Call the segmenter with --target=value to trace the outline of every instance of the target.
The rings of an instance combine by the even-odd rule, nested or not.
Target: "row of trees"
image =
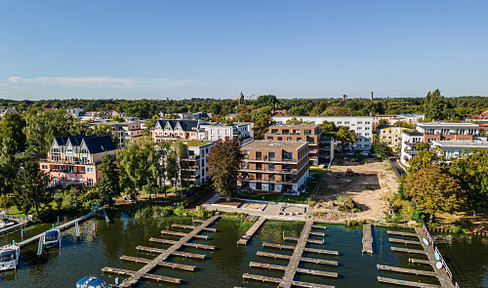
[[[420,152],[413,157],[409,163],[411,166],[408,170],[408,175],[404,181],[403,192],[406,198],[414,200],[418,208],[424,212],[433,215],[440,212],[448,212],[472,210],[473,211],[484,211],[488,206],[488,149],[471,149],[470,153],[465,152],[457,159],[449,163],[445,162],[439,149],[430,150],[424,145],[419,145]]]

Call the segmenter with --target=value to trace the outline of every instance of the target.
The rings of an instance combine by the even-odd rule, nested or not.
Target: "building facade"
[[[281,116],[283,117],[276,116],[271,118],[278,123],[285,124],[285,122],[294,118],[305,123],[312,123],[318,125],[322,124],[324,121],[333,122],[338,127],[342,126],[346,126],[353,130],[358,137],[358,141],[353,144],[351,148],[355,151],[368,151],[372,148],[373,138],[373,116]]]
[[[253,191],[262,191],[288,194],[291,195],[299,195],[304,189],[309,172],[308,142],[266,141],[255,141],[242,147],[241,151],[244,157],[240,171],[238,183],[241,189]]]
[[[320,130],[318,125],[303,124],[297,125],[289,125],[277,124],[268,128],[268,132],[264,136],[266,140],[302,142],[307,142],[309,149],[309,159],[315,164],[319,164],[321,163],[326,164],[330,163],[333,158],[334,150],[333,138],[324,138]]]
[[[235,138],[241,140],[248,138],[254,138],[254,133],[252,129],[255,123],[249,122],[244,122],[240,123],[238,122],[236,123],[227,123],[223,124],[219,123],[215,123],[201,124],[200,129],[199,139],[211,141],[224,140],[227,138]]]
[[[90,186],[98,182],[101,176],[99,169],[102,160],[105,155],[113,155],[118,151],[110,136],[80,136],[66,136],[54,138],[50,151],[48,153],[48,158],[40,161],[40,167],[43,172],[50,175],[52,185],[85,185]]]
[[[156,120],[153,130],[151,132],[151,136],[154,143],[160,143],[165,141],[180,140],[196,140],[200,139],[199,134],[201,124],[206,124],[206,122],[202,120]]]
[[[450,161],[459,158],[463,152],[470,154],[472,149],[478,148],[481,149],[488,149],[488,142],[486,138],[482,140],[436,140],[432,141],[432,148],[436,148],[436,147],[440,148],[446,161]]]
[[[395,149],[400,148],[402,144],[402,132],[405,131],[414,131],[414,129],[404,127],[396,126],[382,126],[384,127],[379,127],[376,129],[377,139],[381,142],[386,143],[390,149],[395,152]]]
[[[210,150],[216,143],[212,141],[190,140],[192,141],[179,140],[187,146],[187,153],[183,161],[185,162],[182,168],[182,180],[187,182],[191,185],[199,185],[209,181],[210,177],[208,174],[209,169],[208,166],[208,157],[210,154]]]

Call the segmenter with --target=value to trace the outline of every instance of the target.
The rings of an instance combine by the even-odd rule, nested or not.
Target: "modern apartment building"
[[[358,141],[352,145],[352,149],[356,151],[368,151],[371,149],[373,140],[373,124],[373,116],[275,116],[271,118],[278,123],[285,124],[289,120],[295,118],[305,123],[310,123],[318,125],[322,124],[325,121],[334,122],[337,127],[346,126],[355,131],[355,133],[358,137]]]
[[[443,153],[444,158],[448,161],[459,158],[463,152],[471,153],[471,150],[476,148],[483,149],[488,149],[488,142],[485,137],[483,140],[435,140],[431,143],[433,148],[437,147],[441,149]]]
[[[298,195],[304,188],[309,172],[308,142],[266,141],[253,141],[241,148],[244,158],[240,171],[240,176],[238,182],[241,189],[247,189],[253,191],[263,191]]]
[[[208,174],[208,157],[210,154],[210,150],[216,143],[212,141],[192,140],[178,140],[187,146],[187,154],[184,159],[185,164],[182,167],[182,180],[186,181],[190,183],[190,185],[199,185],[209,181],[210,177]]]
[[[86,136],[81,135],[77,136],[66,136],[54,138],[50,151],[48,153],[48,158],[40,161],[40,169],[51,176],[52,181],[52,185],[60,185],[64,186],[77,184],[90,186],[98,182],[101,176],[99,169],[102,160],[105,155],[113,155],[118,151],[110,136]]]
[[[112,127],[112,132],[114,136],[118,139],[118,144],[117,142],[118,147],[124,147],[127,143],[132,142],[136,142],[143,138],[142,137],[144,133],[145,127],[145,123],[149,120],[135,120],[131,121],[123,122],[115,121],[111,122],[99,121],[94,121],[89,123],[90,127],[94,128],[102,124],[104,124]]]
[[[151,131],[151,135],[153,142],[157,143],[161,143],[162,141],[183,140],[196,140],[200,139],[198,134],[200,130],[200,124],[206,124],[206,122],[202,120],[156,120],[153,130]]]
[[[379,127],[376,129],[377,139],[382,142],[387,144],[389,148],[393,151],[397,148],[401,147],[402,141],[402,132],[405,131],[416,131],[413,129],[404,127],[396,126],[382,126],[384,127]]]
[[[448,141],[471,140],[476,140],[478,137],[480,128],[478,124],[465,122],[426,122],[417,124],[417,131],[402,131],[401,161],[403,165],[409,166],[408,162],[412,157],[418,153],[416,146],[419,143],[428,143],[430,144],[434,141]]]
[[[199,139],[211,141],[224,140],[227,138],[235,138],[241,140],[248,138],[254,138],[254,133],[252,129],[255,123],[249,122],[237,122],[235,123],[215,123],[201,124],[200,129],[202,133],[199,134]]]
[[[329,163],[333,158],[334,152],[333,138],[324,138],[320,130],[318,125],[305,124],[295,125],[289,125],[277,124],[268,128],[268,131],[265,135],[265,140],[287,141],[300,142],[307,142],[309,149],[309,158],[314,164],[325,163]]]

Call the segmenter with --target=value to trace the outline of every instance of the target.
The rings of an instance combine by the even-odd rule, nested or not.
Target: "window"
[[[261,190],[262,188],[262,183],[256,183],[256,190]]]
[[[293,155],[291,152],[283,152],[283,159],[288,159],[288,160],[292,159]]]
[[[358,125],[363,123],[361,122],[363,121],[358,121],[357,123]]]
[[[292,141],[292,137],[287,137],[287,141]]]
[[[269,172],[270,171],[274,171],[275,169],[275,164],[269,164],[268,167]]]
[[[365,130],[370,130],[370,128],[369,127],[365,127]]]
[[[42,170],[47,170],[47,168],[48,170],[47,165],[42,165],[42,169],[41,167]]]
[[[262,158],[262,152],[258,151],[256,153],[256,160],[261,160]]]
[[[268,136],[267,139],[268,140],[273,140],[273,137],[272,136]]]
[[[256,170],[262,170],[262,164],[260,163],[256,163]]]
[[[365,124],[370,124],[370,122],[365,122]]]
[[[278,137],[278,141],[282,141],[282,137]]]
[[[287,129],[283,129],[282,132],[283,135],[288,135],[289,134],[289,130]]]
[[[301,142],[302,140],[302,138],[301,137],[297,137],[297,142]]]
[[[274,191],[275,189],[275,184],[273,183],[269,183],[269,187],[268,185],[269,189],[269,191]]]
[[[278,129],[271,129],[271,134],[278,134]]]
[[[304,134],[307,135],[311,135],[312,134],[311,130],[307,130],[309,129],[305,130],[304,129]]]
[[[275,152],[269,152],[268,156],[269,154],[269,160],[274,161],[275,159]]]
[[[256,180],[262,180],[262,174],[260,173],[256,173]]]
[[[87,172],[89,173],[93,173],[93,168],[87,168]]]
[[[299,135],[300,134],[300,130],[298,129],[294,129],[293,132],[293,134]]]

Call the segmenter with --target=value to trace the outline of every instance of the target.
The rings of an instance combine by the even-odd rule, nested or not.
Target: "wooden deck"
[[[416,249],[412,249],[396,247],[391,247],[391,251],[398,252],[408,253],[413,254],[417,254],[426,255],[427,253],[423,250]]]
[[[420,264],[431,265],[430,261],[429,260],[419,259],[413,258],[409,258],[409,263],[416,264]]]
[[[181,284],[182,279],[165,276],[153,274],[145,273],[138,276],[140,280],[140,278],[144,278],[153,280],[161,282],[173,283],[177,284]],[[137,274],[141,274],[136,271],[125,269],[116,268],[108,267],[104,267],[101,272],[107,273],[111,273],[121,275],[128,275],[131,277],[127,279],[129,279],[133,277]],[[121,287],[131,287],[129,286],[118,286]],[[123,282],[121,285],[125,284]]]
[[[196,267],[195,265],[188,265],[169,262],[161,262],[157,264],[162,267],[166,267],[169,268],[182,270],[187,271],[195,271]],[[121,260],[126,261],[137,263],[147,264],[153,260],[149,259],[137,257],[125,256],[125,255],[120,257]]]
[[[438,285],[428,284],[417,282],[402,280],[391,278],[377,276],[378,282],[397,285],[413,287],[426,288],[440,288],[442,287]]]
[[[307,248],[304,248],[304,252],[329,255],[337,256],[339,255],[339,251],[321,249],[309,248],[305,247]],[[263,245],[263,247],[280,249],[290,250],[294,250],[297,246],[279,244],[271,243],[264,242],[262,245]]]
[[[188,233],[179,232],[166,230],[162,230],[161,233],[163,235],[167,235],[180,237],[184,237],[188,235]],[[192,238],[207,240],[209,239],[209,236],[205,235],[196,235]]]
[[[191,225],[173,224],[170,226],[173,228],[187,229],[192,230],[198,228],[198,226]],[[217,229],[215,228],[204,228],[203,231],[210,232],[217,232]]]
[[[306,243],[311,244],[316,244],[320,245],[324,244],[324,240],[307,239],[306,242]],[[282,240],[287,241],[291,241],[298,242],[300,238],[292,237],[286,237],[286,236],[282,238],[284,239]]]
[[[436,273],[432,271],[430,271],[420,270],[407,268],[397,267],[386,265],[382,265],[378,264],[377,267],[378,271],[384,271],[400,273],[417,275],[418,276],[427,276],[436,277]]]
[[[216,248],[215,246],[197,243],[184,243],[183,246],[208,250],[215,250]],[[179,241],[164,239],[151,237],[149,240],[151,242],[155,242],[165,244],[169,244],[173,245],[179,242]]]
[[[372,225],[369,223],[363,225],[363,232],[362,245],[363,243],[362,253],[366,253],[373,254],[373,242],[372,229]]]
[[[302,257],[301,256],[300,261],[310,263],[326,265],[333,266],[338,266],[338,262],[337,261],[314,258]],[[281,254],[258,251],[257,256],[276,259],[287,260],[291,260],[292,256],[291,255],[287,255]]]
[[[389,242],[394,243],[404,244],[409,245],[421,245],[420,241],[404,240],[405,239],[393,238],[388,238]]]
[[[264,223],[267,220],[263,217],[259,217],[258,219],[243,236],[237,242],[238,245],[247,245],[247,244],[250,240],[260,228]]]
[[[244,273],[246,274],[243,274],[243,278],[249,280],[253,280],[278,284],[281,283],[281,278],[272,277],[253,274],[248,273]],[[319,288],[335,288],[335,286],[311,283],[299,281],[291,281],[291,285],[295,286],[296,287]]]
[[[206,258],[206,255],[204,254],[191,253],[178,251],[174,251],[172,254],[172,255],[187,258],[201,259],[202,260]],[[166,252],[166,250],[157,248],[141,246],[137,246],[136,249],[142,251],[148,252],[161,254]]]
[[[157,257],[140,269],[132,274],[125,274],[131,276],[124,280],[119,286],[119,288],[130,287],[138,283],[141,278],[148,278],[147,275],[154,275],[149,273],[158,266],[160,262],[164,262],[168,258],[175,252],[182,247],[196,235],[203,231],[203,229],[212,224],[221,216],[213,216],[205,221],[194,230],[187,234]],[[165,277],[164,275],[160,277]]]
[[[389,235],[405,236],[410,237],[417,237],[419,236],[415,233],[406,232],[398,231],[394,231],[388,230],[387,233]]]
[[[297,273],[305,274],[309,275],[326,277],[333,278],[338,278],[338,273],[336,272],[331,272],[319,270],[306,269],[302,268],[297,268]],[[264,269],[273,270],[285,271],[287,268],[287,266],[266,263],[256,262],[250,262],[250,267],[253,268],[260,268]]]

